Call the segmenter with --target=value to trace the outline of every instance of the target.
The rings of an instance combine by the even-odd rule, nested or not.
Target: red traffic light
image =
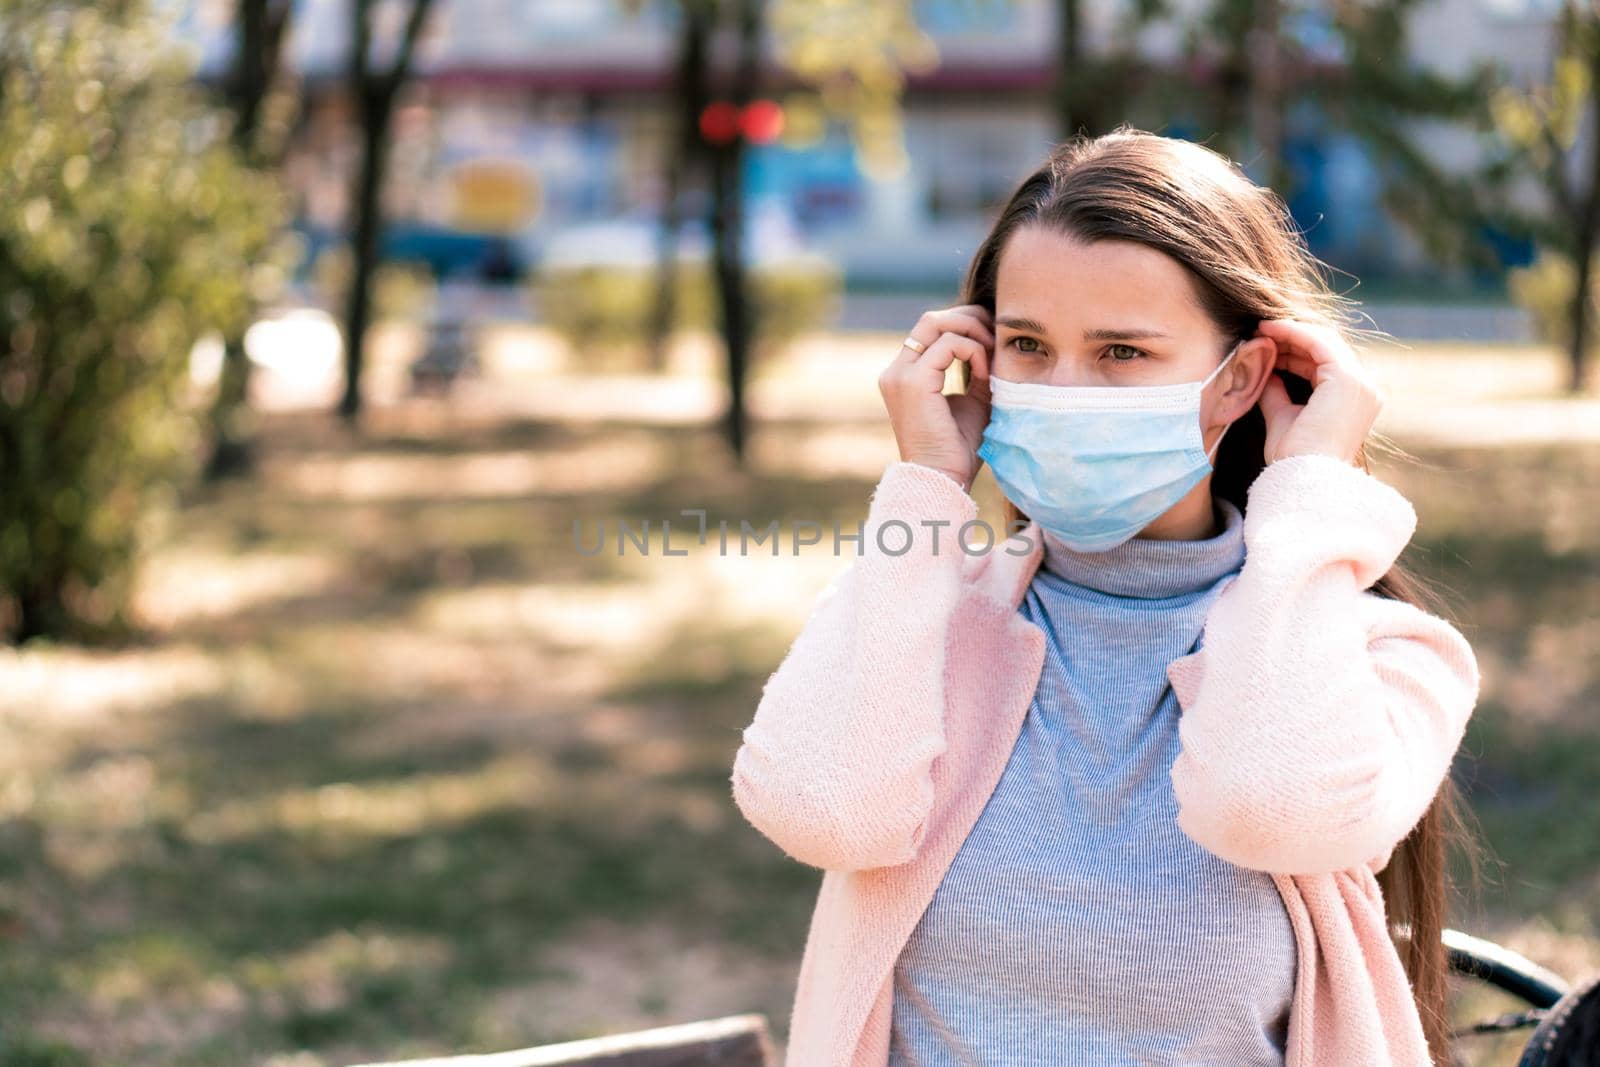
[[[742,109],[730,101],[722,100],[710,102],[701,112],[698,125],[701,138],[709,144],[723,145],[731,142],[739,136],[752,143],[769,143],[777,138],[783,127],[783,108],[774,101],[762,99],[753,101]]]
[[[720,145],[730,143],[739,133],[739,109],[729,101],[714,101],[706,106],[701,113],[699,120],[699,128],[702,139],[710,143]]]
[[[764,144],[774,141],[782,131],[784,122],[783,108],[772,100],[760,99],[752,102],[745,108],[742,117],[742,126],[745,138],[750,142]]]

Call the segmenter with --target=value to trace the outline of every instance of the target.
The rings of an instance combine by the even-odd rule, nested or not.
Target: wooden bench
[[[362,1064],[351,1067],[713,1067],[779,1067],[764,1015],[747,1014],[504,1052]]]

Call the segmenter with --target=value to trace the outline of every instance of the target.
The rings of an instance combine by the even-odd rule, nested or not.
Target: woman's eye
[[[1113,353],[1112,359],[1116,362],[1131,362],[1144,357],[1145,353],[1136,347],[1128,344],[1115,344],[1107,347],[1106,351]],[[1007,344],[1017,351],[1026,354],[1041,354],[1044,350],[1035,338],[1020,336],[1011,339]],[[1126,355],[1116,355],[1120,352]]]

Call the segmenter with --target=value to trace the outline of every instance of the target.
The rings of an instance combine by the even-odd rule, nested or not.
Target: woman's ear
[[[1256,336],[1240,344],[1233,363],[1223,377],[1226,386],[1219,399],[1227,421],[1241,417],[1257,404],[1277,366],[1277,343],[1269,336]]]

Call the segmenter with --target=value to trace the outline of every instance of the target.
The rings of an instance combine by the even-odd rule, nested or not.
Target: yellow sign
[[[512,160],[482,159],[463,162],[450,171],[450,182],[454,195],[454,225],[467,231],[508,233],[519,230],[536,216],[540,206],[538,180],[532,169],[524,163]]]

